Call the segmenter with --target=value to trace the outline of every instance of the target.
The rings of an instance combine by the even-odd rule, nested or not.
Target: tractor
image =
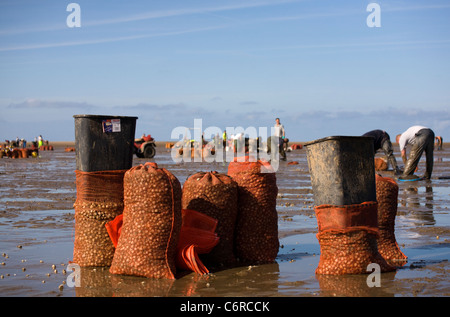
[[[156,152],[156,144],[154,138],[153,138],[149,135],[145,136],[145,134],[139,139],[135,139],[134,144],[134,151],[135,153],[138,158],[152,158],[155,156]]]

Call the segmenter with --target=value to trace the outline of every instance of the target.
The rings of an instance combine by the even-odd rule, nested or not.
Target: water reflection
[[[424,185],[425,193],[426,194],[420,193],[419,189],[422,188],[415,185],[409,185],[404,188],[400,196],[400,203],[402,207],[406,207],[408,210],[407,216],[408,216],[412,219],[420,220],[422,224],[431,225],[435,225],[436,221],[433,214],[434,203],[434,199],[433,188],[429,182],[425,187]]]
[[[115,297],[119,296],[123,297],[148,296],[168,296],[170,290],[175,280],[165,279],[149,279],[132,276],[116,275],[110,274],[109,267],[82,267],[80,274],[81,282],[80,287],[75,287],[76,297]]]
[[[355,297],[374,297],[393,296],[392,292],[389,291],[389,288],[381,287],[368,287],[367,278],[371,278],[370,275],[363,274],[359,275],[326,275],[316,274],[316,279],[318,280],[321,291],[321,296]],[[394,281],[396,272],[380,273],[380,285],[382,286]]]
[[[81,268],[80,276],[81,280],[80,287],[75,287],[75,293],[77,297],[161,297],[194,296],[237,296],[270,296],[278,292],[280,273],[278,263],[272,263],[263,265],[238,267],[202,276],[189,272],[182,272],[177,279],[173,280],[169,279],[155,279],[132,276],[110,274],[108,267],[85,267]]]

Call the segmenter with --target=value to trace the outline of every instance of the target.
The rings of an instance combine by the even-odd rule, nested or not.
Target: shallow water
[[[316,238],[317,226],[313,208],[313,193],[311,189],[305,149],[288,152],[288,161],[297,161],[299,165],[291,165],[281,162],[277,175],[280,248],[276,263],[256,266],[242,266],[215,272],[205,276],[187,273],[174,280],[158,280],[109,274],[108,268],[81,268],[81,287],[59,286],[67,281],[70,272],[63,273],[72,257],[74,234],[73,205],[76,196],[75,177],[75,154],[56,147],[55,151],[41,151],[39,159],[0,159],[0,264],[0,296],[168,296],[172,297],[185,296],[251,297],[304,296],[450,296],[450,279],[448,275],[450,252],[450,219],[449,214],[450,188],[448,179],[436,179],[450,175],[449,150],[435,151],[435,163],[432,181],[399,182],[399,201],[396,222],[396,238],[402,250],[408,257],[408,261],[394,272],[381,274],[381,287],[368,287],[366,275],[336,276],[322,276],[314,274],[320,258],[320,247]],[[166,149],[158,148],[157,155],[151,160],[168,169],[183,183],[192,174],[199,171],[216,171],[226,173],[227,163],[174,163]],[[134,158],[134,166],[147,160]],[[418,176],[424,168],[424,161],[420,162]],[[393,176],[390,171],[380,173],[384,176]]]

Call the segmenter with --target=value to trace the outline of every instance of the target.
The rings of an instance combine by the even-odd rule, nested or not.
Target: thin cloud
[[[148,12],[132,16],[122,17],[105,20],[101,21],[89,22],[86,24],[91,26],[113,24],[131,22],[146,20],[163,18],[170,17],[212,13],[218,12],[238,10],[258,7],[269,6],[274,6],[288,3],[299,2],[304,0],[284,0],[282,1],[270,1],[254,2],[242,3],[233,5],[229,5],[214,7],[192,8],[188,8],[172,10],[166,10],[153,12]]]
[[[440,4],[436,5],[430,4],[432,5],[407,6],[403,6],[399,7],[391,6],[388,2],[385,7],[384,3],[380,5],[382,5],[381,10],[382,8],[382,12],[390,12],[405,11],[434,10],[449,9],[450,5],[446,4]]]
[[[93,21],[87,21],[83,20],[82,27],[91,27],[108,25],[141,21],[166,18],[192,15],[199,14],[206,14],[254,8],[269,6],[275,6],[290,3],[301,2],[305,0],[284,0],[282,1],[269,1],[255,2],[241,3],[233,5],[228,5],[213,7],[190,8],[186,8],[169,10],[151,11],[133,15]],[[16,28],[4,30],[0,30],[0,35],[14,35],[23,33],[59,31],[67,28],[66,24],[57,24],[59,25],[39,26],[30,27],[19,29],[21,28]]]
[[[241,102],[240,105],[245,105],[243,106],[252,105],[258,105],[259,103],[255,101],[243,101],[245,102]]]
[[[140,104],[128,106],[117,106],[113,107],[114,110],[127,111],[127,112],[132,111],[135,113],[154,116],[162,118],[173,118],[177,117],[184,118],[187,116],[192,116],[197,115],[208,116],[214,113],[202,107],[187,105],[183,103],[160,105],[141,103]]]
[[[28,99],[20,103],[12,103],[7,106],[7,108],[12,109],[42,109],[40,110],[47,109],[82,109],[87,110],[87,109],[91,110],[96,108],[95,106],[84,102],[51,101],[35,99]]]
[[[137,35],[116,37],[112,38],[103,39],[86,40],[66,42],[54,43],[45,43],[25,45],[20,46],[4,47],[0,47],[0,52],[11,51],[16,51],[48,48],[63,47],[77,46],[82,45],[89,45],[107,43],[134,40],[154,37],[173,36],[190,33],[201,32],[217,29],[223,28],[225,26],[217,26],[213,27],[197,28],[194,29],[169,32],[156,33]]]

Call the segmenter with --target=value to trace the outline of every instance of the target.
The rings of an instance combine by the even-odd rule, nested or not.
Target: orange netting
[[[259,263],[269,263],[274,261],[278,253],[279,248],[278,229],[278,217],[276,207],[276,202],[278,191],[276,180],[276,175],[268,162],[259,160],[255,162],[249,162],[247,156],[245,162],[239,162],[237,158],[228,165],[228,173],[238,185],[238,214],[235,232],[235,254],[242,262]]]
[[[182,209],[182,224],[179,242],[177,248],[177,255],[176,262],[177,268],[194,271],[199,274],[206,274],[210,272],[200,259],[199,254],[208,254],[219,243],[220,239],[215,231],[218,223],[217,220],[202,213],[194,210]]]
[[[392,178],[382,177],[376,174],[376,191],[378,206],[378,224],[379,228],[378,249],[381,255],[387,260],[405,260],[407,257],[400,249],[396,241],[395,232],[395,220],[397,212],[398,200],[398,192],[399,188],[397,183]]]
[[[141,276],[152,278],[167,278],[174,279],[176,271],[175,261],[178,241],[181,224],[181,185],[175,176],[163,168],[158,168],[155,163],[148,163],[131,168],[125,173],[124,182],[124,202],[123,223],[112,263],[110,269],[111,274],[119,274]]]
[[[372,263],[376,263],[380,265],[381,272],[385,272],[395,270],[395,267],[390,266],[380,254],[377,248],[378,229],[377,212],[377,202],[365,202],[360,204],[338,206],[330,205],[321,205],[315,207],[316,215],[318,221],[319,229],[317,236],[320,246],[321,251],[319,264],[316,270],[316,274],[331,274],[335,275],[346,274],[362,274],[367,273],[367,266]]]
[[[218,245],[210,252],[201,257],[206,264],[213,266],[217,266],[230,265],[235,263],[235,259],[233,247],[234,243],[235,224],[238,211],[238,188],[236,183],[230,176],[215,172],[199,172],[189,177],[183,185],[182,204],[182,208],[194,210],[204,214],[217,220],[217,226],[216,231],[220,238]]]
[[[334,231],[346,231],[363,229],[371,231],[376,235],[378,231],[377,214],[377,202],[364,202],[360,204],[336,206],[337,205],[322,205],[314,207],[318,224],[319,232],[324,232],[329,230]]]
[[[114,247],[105,228],[105,224],[113,219],[123,211],[123,178],[126,171],[127,170],[90,172],[75,171],[76,177],[77,198],[74,204],[75,214],[75,226],[74,255],[73,262],[81,266],[110,266],[114,255]]]
[[[235,157],[233,161],[229,163],[228,170],[228,175],[236,174],[241,172],[252,173],[274,173],[274,170],[270,163],[264,160],[257,160],[252,156],[245,156],[243,157]]]
[[[318,239],[321,251],[319,264],[316,270],[316,274],[329,274],[333,275],[350,274],[365,274],[369,273],[367,270],[368,265],[372,263],[376,263],[380,265],[381,272],[395,271],[395,267],[389,265],[377,250],[377,235],[370,231],[366,230],[352,230],[345,232],[335,232],[331,231],[317,234]]]

